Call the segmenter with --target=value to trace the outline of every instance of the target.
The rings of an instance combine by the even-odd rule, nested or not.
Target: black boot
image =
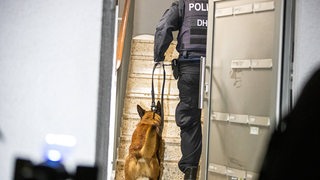
[[[189,167],[191,168],[187,168],[185,172],[184,179],[185,180],[196,180],[197,176],[197,172],[198,168],[196,167]]]

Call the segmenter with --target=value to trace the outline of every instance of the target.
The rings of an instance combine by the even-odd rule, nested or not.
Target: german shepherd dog
[[[131,144],[129,148],[129,153],[125,160],[125,165],[124,169],[125,173],[125,180],[149,179],[154,180],[158,180],[160,173],[160,168],[159,149],[161,141],[162,124],[161,119],[161,106],[159,100],[157,103],[157,108],[155,112],[151,111],[147,111],[143,109],[140,105],[137,105],[137,110],[140,117],[141,118],[134,131],[132,137]]]

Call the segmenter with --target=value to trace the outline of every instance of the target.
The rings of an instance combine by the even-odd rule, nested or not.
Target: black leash
[[[171,67],[171,64],[166,64],[162,63],[162,64],[163,72],[163,80],[161,94],[161,102],[160,100],[161,104],[161,127],[163,127],[164,116],[163,105],[163,99],[165,83],[166,75],[165,66],[169,66],[170,65]],[[155,63],[153,68],[152,75],[152,83],[151,94],[152,98],[151,109],[154,113],[155,112],[157,111],[156,103],[155,105],[154,84],[154,72],[156,68],[160,63],[161,66],[161,63],[160,62],[156,62],[158,63]]]

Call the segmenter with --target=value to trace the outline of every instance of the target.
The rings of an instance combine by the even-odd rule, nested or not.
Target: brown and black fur
[[[160,161],[158,153],[159,153],[159,148],[161,144],[161,134],[162,130],[161,113],[161,106],[158,100],[156,112],[144,110],[141,106],[137,105],[137,110],[141,119],[137,125],[133,133],[130,147],[129,148],[129,153],[125,160],[125,168],[124,166],[125,174],[125,180],[135,180],[141,178],[148,178],[152,180],[158,180],[160,173]]]

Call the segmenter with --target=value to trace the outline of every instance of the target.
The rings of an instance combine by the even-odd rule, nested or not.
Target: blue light
[[[62,160],[62,156],[61,152],[60,152],[57,150],[51,149],[47,151],[47,156],[48,160],[58,162],[56,161],[60,161]]]
[[[62,163],[69,155],[72,150],[75,146],[77,142],[76,143],[76,139],[74,136],[65,134],[58,134],[48,133],[50,134],[46,134],[45,138],[44,157],[45,162],[53,163],[57,162],[58,163]]]

